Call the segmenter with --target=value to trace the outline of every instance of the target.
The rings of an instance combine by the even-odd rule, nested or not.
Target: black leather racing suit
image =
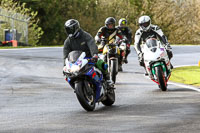
[[[103,48],[107,42],[106,42],[105,43],[100,39],[104,37],[106,41],[108,41],[109,39],[109,37],[114,38],[116,39],[117,35],[120,39],[123,39],[124,38],[122,34],[121,30],[118,30],[120,29],[116,27],[112,29],[109,29],[105,26],[104,26],[100,28],[97,33],[95,37],[95,39],[97,43],[101,43],[100,46],[101,44]],[[119,60],[119,65],[121,65],[121,61],[120,59],[122,58],[119,58],[118,62]]]
[[[127,42],[126,56],[126,59],[129,53],[130,55],[131,49],[130,51],[130,46],[132,42],[132,30],[128,27],[123,27],[119,26],[116,28],[119,28],[121,30],[122,34],[122,35],[126,37],[128,41]]]
[[[104,26],[100,28],[97,33],[95,37],[95,41],[96,39],[97,43],[100,43],[102,37],[105,37],[106,40],[109,40],[109,36],[113,34],[113,38],[114,37],[118,36],[120,39],[123,39],[122,32],[118,29],[120,28],[115,27],[117,28],[109,29],[105,26]]]

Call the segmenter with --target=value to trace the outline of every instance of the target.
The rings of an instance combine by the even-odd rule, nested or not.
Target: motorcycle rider
[[[98,61],[98,49],[94,39],[92,36],[81,28],[80,29],[80,25],[78,21],[74,19],[70,19],[66,21],[64,26],[67,34],[68,36],[64,43],[63,53],[64,59],[64,67],[65,65],[65,61],[71,51],[82,51],[86,53],[86,57],[92,57],[92,59],[90,59],[98,65],[100,63],[96,62]],[[110,80],[108,72],[106,70],[101,73],[103,73],[105,78],[110,86],[111,87],[113,87],[112,81]],[[104,66],[103,65],[103,68],[106,69],[108,68],[104,68]]]
[[[132,42],[132,30],[128,27],[127,26],[127,20],[125,18],[121,18],[118,23],[119,25],[116,27],[119,28],[121,30],[123,37],[124,35],[127,39],[126,45],[127,44],[126,50],[125,61],[123,61],[127,64],[128,62],[127,58],[131,51],[130,49],[130,45]]]
[[[136,31],[135,35],[135,39],[134,46],[135,44],[135,49],[138,55],[138,59],[141,67],[142,65],[145,69],[144,59],[143,58],[143,54],[141,50],[140,44],[143,42],[145,42],[148,37],[158,38],[162,43],[163,43],[168,55],[168,56],[170,60],[173,56],[171,49],[172,49],[168,41],[166,36],[164,35],[162,31],[157,25],[153,25],[151,24],[151,20],[149,16],[141,16],[139,19],[138,23],[140,28]],[[172,64],[171,63],[171,68],[173,68]],[[147,71],[145,74],[146,75],[148,75]],[[146,72],[146,69],[145,70]]]
[[[112,35],[115,39],[117,35],[120,39],[121,39],[125,38],[122,36],[122,32],[118,29],[120,28],[115,27],[116,22],[115,18],[111,17],[107,17],[109,18],[106,18],[105,22],[105,26],[101,27],[98,31],[95,37],[95,40],[97,44],[100,44],[99,48],[100,46],[103,50],[103,47],[107,44],[105,43],[108,43],[103,40],[100,38],[105,38],[106,41],[110,40],[109,39],[109,36]],[[119,67],[118,68],[120,72],[122,69],[122,67],[119,63]]]

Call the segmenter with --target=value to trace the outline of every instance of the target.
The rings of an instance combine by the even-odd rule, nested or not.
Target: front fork
[[[156,77],[155,67],[160,66],[161,66],[162,69],[165,77],[165,80],[168,81],[170,74],[170,70],[167,70],[167,69],[166,65],[162,62],[158,62],[154,63],[151,67],[151,72],[153,76],[153,77],[157,82],[157,75]]]
[[[111,64],[111,60],[116,60],[116,61],[118,65],[116,67],[116,72],[118,72],[119,59],[116,57],[110,57],[109,53],[108,55],[107,53],[107,58],[108,70],[109,74],[111,71],[111,67],[110,69]]]

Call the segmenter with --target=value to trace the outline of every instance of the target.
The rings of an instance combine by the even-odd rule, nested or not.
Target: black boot
[[[148,73],[146,71],[144,75],[147,76],[148,76]]]
[[[121,72],[123,71],[122,66],[123,65],[119,65],[118,67],[118,71]]]
[[[148,76],[148,73],[145,67],[144,65],[145,73],[145,74],[143,75]]]
[[[110,78],[110,76],[108,72],[105,76],[105,80],[106,80],[108,87],[109,88],[111,88],[116,89],[114,87],[114,83],[113,82]]]
[[[124,61],[127,65],[128,61],[127,58],[130,53],[130,49],[127,49],[126,52],[125,59]]]
[[[172,70],[173,68],[173,66],[170,62],[170,66]]]
[[[125,65],[126,64],[128,63],[127,56],[124,61]]]

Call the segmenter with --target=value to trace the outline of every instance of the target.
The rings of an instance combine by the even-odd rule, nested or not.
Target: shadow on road
[[[129,73],[140,74],[144,74],[144,72],[132,71],[124,71],[119,73]]]
[[[116,85],[140,85],[144,86],[148,85],[152,85],[152,83],[145,83],[131,82],[117,82]]]
[[[184,88],[171,88],[167,90],[170,92],[184,92],[182,91],[186,92],[190,92],[195,91],[190,89]]]

